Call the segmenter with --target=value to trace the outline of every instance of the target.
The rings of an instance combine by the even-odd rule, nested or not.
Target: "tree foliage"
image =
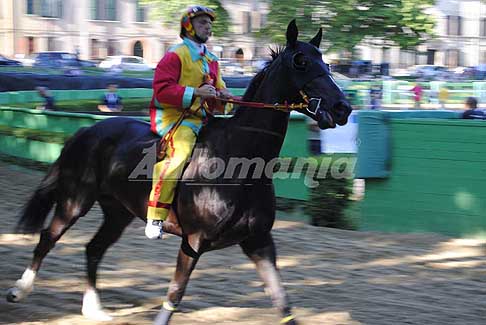
[[[150,8],[150,15],[151,19],[162,19],[162,22],[170,28],[179,29],[180,19],[184,10],[191,5],[196,3],[192,0],[141,0],[141,4],[146,5]],[[215,36],[222,36],[229,30],[229,15],[219,0],[197,0],[198,5],[206,6],[215,10],[217,19],[213,27],[213,32]]]
[[[435,0],[287,0],[272,0],[268,17],[268,24],[260,34],[260,36],[272,35],[272,41],[280,43],[284,41],[284,31],[289,21],[296,18],[299,27],[299,31],[304,37],[311,38],[318,28],[322,27],[324,31],[323,44],[327,51],[336,51],[345,50],[351,52],[354,47],[364,39],[382,44],[386,46],[398,45],[402,48],[411,48],[425,41],[433,35],[434,19],[424,12],[433,4]]]

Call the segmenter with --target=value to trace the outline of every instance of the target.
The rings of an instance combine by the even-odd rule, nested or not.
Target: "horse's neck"
[[[260,141],[248,141],[249,144],[257,142],[261,148],[256,148],[250,145],[249,151],[255,153],[255,151],[260,151],[266,153],[271,153],[269,157],[278,156],[286,134],[289,117],[289,113],[275,110],[270,108],[260,109],[241,107],[235,119],[235,127],[248,130],[248,136]],[[253,94],[244,96],[246,101],[265,103],[270,103],[283,102],[277,94],[265,90],[273,87],[261,87]]]

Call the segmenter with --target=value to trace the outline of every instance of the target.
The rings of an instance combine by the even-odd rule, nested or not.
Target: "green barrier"
[[[384,178],[390,176],[390,136],[387,113],[382,111],[358,111],[358,121],[359,125],[358,132],[358,140],[359,144],[358,157],[355,174],[355,178]]]
[[[482,121],[462,120],[459,113],[443,111],[431,112],[363,112],[359,128],[382,128],[385,123],[389,133],[389,172],[386,178],[366,178],[366,194],[361,205],[360,229],[378,231],[415,232],[436,232],[452,236],[469,237],[476,236],[486,233],[486,220],[483,215],[486,210],[486,168],[486,153],[483,149],[486,145],[486,123]],[[361,139],[370,132],[360,132],[360,143],[358,154],[358,177],[374,177],[363,173],[362,166],[372,167],[372,160],[383,155],[382,147],[376,145],[376,139]],[[377,125],[366,124],[362,117],[371,117],[373,114],[379,122]],[[386,119],[381,118],[381,114],[386,114]]]
[[[107,90],[104,89],[92,89],[88,90],[51,90],[52,95],[55,97],[56,101],[67,101],[86,100],[101,99]],[[38,95],[37,91],[20,91],[16,92],[6,92],[0,93],[0,105],[18,104],[38,102],[42,102],[42,98]],[[153,93],[152,89],[142,88],[128,88],[124,89],[118,89],[117,92],[122,98],[151,98]],[[231,88],[229,89],[235,96],[242,96],[246,89],[242,88]]]
[[[113,116],[62,112],[54,111],[41,111],[33,109],[20,108],[0,107],[0,152],[8,155],[47,163],[51,163],[57,159],[63,145],[58,142],[54,143],[50,142],[49,135],[55,133],[59,135],[55,138],[63,137],[67,138],[80,128],[90,126],[97,122]],[[307,118],[300,114],[292,113],[286,137],[281,152],[281,157],[309,157],[309,152],[307,141]],[[278,196],[301,200],[306,200],[308,196],[308,189],[304,183],[304,175],[296,179],[289,178],[275,181],[275,191]],[[149,116],[133,118],[149,121]],[[31,131],[21,132],[15,128],[27,129]],[[38,141],[43,137],[44,141]]]

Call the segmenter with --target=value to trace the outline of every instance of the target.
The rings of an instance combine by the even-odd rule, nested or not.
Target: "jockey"
[[[202,107],[204,101],[214,101],[215,97],[226,98],[231,97],[231,93],[227,90],[219,69],[218,58],[208,50],[205,44],[211,35],[212,24],[216,17],[212,9],[201,6],[191,6],[182,14],[180,38],[184,41],[169,50],[159,63],[155,71],[153,83],[153,95],[150,106],[151,130],[162,137],[170,130],[172,135],[168,141],[164,159],[155,164],[153,172],[152,189],[149,197],[145,233],[148,238],[153,239],[160,238],[162,234],[162,223],[167,218],[174,197],[175,187],[185,165],[191,154],[196,141],[197,135],[206,117],[207,112]],[[190,113],[175,130],[173,127],[184,112]]]

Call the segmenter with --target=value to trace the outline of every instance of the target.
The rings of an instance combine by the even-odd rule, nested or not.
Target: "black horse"
[[[250,171],[247,177],[204,177],[211,168],[211,159],[216,157],[227,163],[232,156],[248,159],[260,158],[268,163],[279,155],[289,120],[289,113],[271,109],[240,107],[232,118],[224,119],[213,118],[201,131],[192,159],[186,168],[179,183],[173,211],[164,225],[164,231],[182,236],[182,243],[178,254],[176,271],[170,285],[167,297],[154,323],[166,324],[181,301],[190,276],[200,256],[205,252],[237,244],[254,263],[283,318],[282,323],[296,324],[276,266],[276,253],[271,231],[275,217],[275,198],[272,180],[267,174],[255,179]],[[83,315],[97,319],[109,319],[101,307],[96,289],[97,268],[107,248],[118,240],[126,226],[136,217],[145,218],[151,182],[131,181],[129,177],[145,157],[144,150],[161,140],[150,132],[148,123],[122,117],[105,120],[80,131],[69,140],[26,206],[18,226],[19,231],[30,233],[40,231],[51,208],[55,205],[55,211],[50,225],[42,231],[32,262],[7,296],[9,301],[19,301],[32,290],[34,279],[44,257],[66,231],[98,201],[104,213],[104,223],[86,247],[88,287],[83,300]],[[322,34],[321,29],[309,43],[297,41],[298,29],[293,20],[286,29],[287,46],[272,54],[273,60],[254,77],[242,100],[263,103],[303,103],[303,92],[308,95],[309,107],[298,110],[314,119],[322,129],[345,124],[352,109],[332,78],[319,50]]]

